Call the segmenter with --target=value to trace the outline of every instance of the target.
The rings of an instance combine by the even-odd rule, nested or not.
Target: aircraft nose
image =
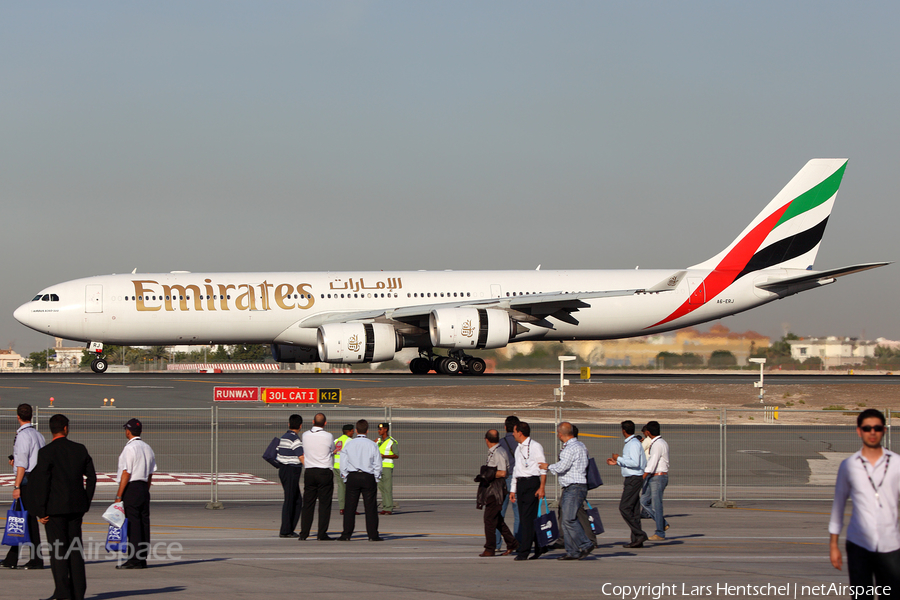
[[[22,324],[28,327],[35,328],[35,319],[31,307],[32,303],[29,302],[18,307],[14,312],[14,318]]]

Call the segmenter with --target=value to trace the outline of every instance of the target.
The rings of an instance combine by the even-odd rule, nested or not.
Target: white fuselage
[[[125,345],[270,343],[315,346],[316,326],[303,326],[325,316],[433,305],[452,307],[539,294],[646,289],[671,275],[673,270],[599,270],[537,271],[471,271],[200,273],[133,274],[90,277],[50,286],[14,312],[17,320],[38,331],[67,339]],[[705,297],[702,284],[710,271],[688,271],[673,290],[655,293],[639,293],[586,300],[588,306],[571,313],[577,324],[549,317],[543,325],[532,324],[514,340],[580,340],[624,338],[680,328],[740,312],[775,299],[779,296],[753,286],[762,277],[789,273],[779,269],[740,278],[714,297]],[[695,304],[686,315],[658,324],[690,299]]]

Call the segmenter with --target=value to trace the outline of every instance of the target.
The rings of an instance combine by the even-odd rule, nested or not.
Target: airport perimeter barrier
[[[108,408],[55,410],[46,408],[35,408],[37,428],[49,442],[51,438],[48,421],[52,415],[61,412],[69,419],[69,436],[71,440],[85,445],[92,457],[98,480],[94,502],[105,503],[114,501],[117,489],[118,458],[127,441],[123,425],[131,418],[139,419],[143,426],[141,438],[154,449],[159,472],[154,475],[150,497],[155,501],[210,501],[214,492],[214,474],[212,461],[214,454],[214,407],[200,409],[144,408],[127,410]]]
[[[369,438],[376,438],[378,422],[389,422],[400,451],[393,482],[396,500],[474,499],[477,484],[473,481],[486,457],[485,430],[495,428],[504,436],[503,420],[510,413],[531,424],[533,437],[544,446],[547,462],[555,462],[560,445],[555,434],[557,423],[568,420],[579,427],[579,437],[597,462],[605,485],[589,493],[591,501],[618,501],[621,491],[620,468],[605,465],[605,459],[622,451],[621,420],[634,420],[638,431],[648,420],[658,420],[670,448],[671,470],[666,499],[737,500],[830,500],[839,463],[860,448],[854,425],[860,407],[824,411],[762,408],[683,410],[604,409],[557,407],[523,410],[504,408],[462,409],[408,409],[314,406],[236,408],[215,406],[207,409],[72,409],[63,411],[70,420],[71,439],[86,445],[93,456],[99,479],[96,499],[100,502],[113,501],[118,457],[126,441],[122,425],[133,416],[144,422],[143,438],[155,449],[159,471],[152,489],[153,501],[281,501],[282,493],[277,471],[260,457],[270,440],[286,431],[289,414],[298,413],[304,417],[304,431],[311,426],[313,414],[321,409],[328,417],[327,430],[339,437],[342,426],[364,418],[370,422]],[[11,437],[17,427],[14,409],[0,409],[0,430]],[[35,425],[50,441],[48,419],[56,410],[35,407]],[[549,499],[558,498],[557,478],[550,475],[547,487]],[[884,410],[887,420],[886,447],[891,448],[891,410]],[[12,486],[11,474],[0,477],[0,491]]]

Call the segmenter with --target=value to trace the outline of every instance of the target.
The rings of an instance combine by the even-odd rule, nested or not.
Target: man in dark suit
[[[86,580],[82,538],[82,517],[89,509],[94,493],[97,479],[92,459],[84,445],[67,440],[69,419],[61,414],[56,414],[49,419],[49,427],[54,439],[38,452],[37,464],[31,474],[29,482],[29,492],[31,503],[40,522],[44,524],[50,548],[50,565],[55,584],[55,589],[51,599],[83,600],[86,592]]]

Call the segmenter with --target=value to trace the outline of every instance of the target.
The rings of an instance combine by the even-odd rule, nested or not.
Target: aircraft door
[[[103,297],[102,285],[95,284],[91,284],[85,286],[85,313],[103,313],[102,301]]]
[[[498,284],[492,284],[491,287],[491,297],[494,298],[500,298],[502,294],[501,290],[501,286]]]
[[[705,291],[705,283],[703,279],[699,278],[688,278],[689,292],[690,292],[689,301],[689,305],[702,305],[706,302]]]

